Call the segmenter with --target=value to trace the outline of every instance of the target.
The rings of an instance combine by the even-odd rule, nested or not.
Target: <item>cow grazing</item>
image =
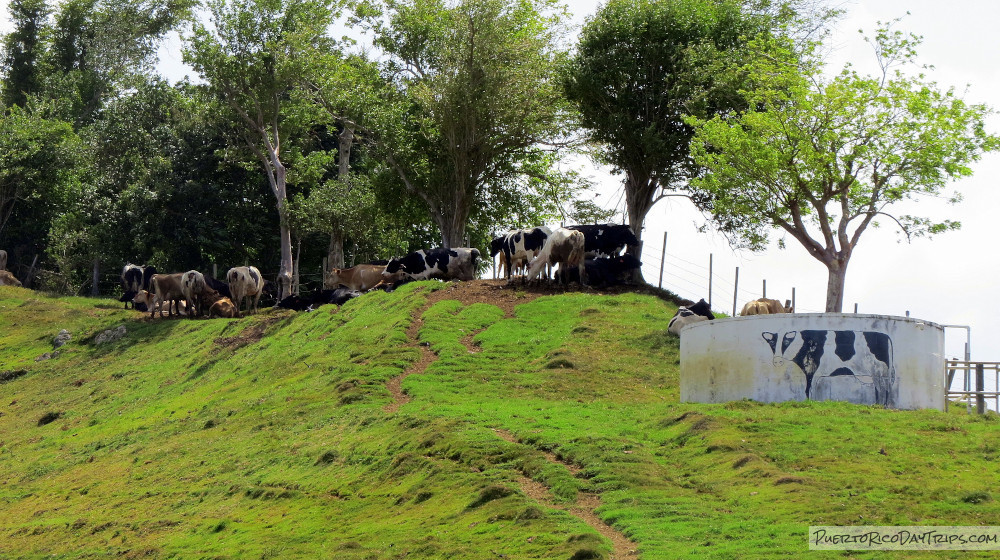
[[[693,323],[714,319],[715,317],[710,308],[709,304],[703,299],[690,306],[680,306],[668,325],[668,332],[672,333],[679,336],[683,327]]]
[[[332,268],[324,280],[323,287],[328,290],[336,290],[340,285],[355,291],[367,291],[382,281],[382,274],[386,267],[385,265],[360,264],[346,269]]]
[[[641,262],[632,255],[622,255],[614,258],[603,257],[594,259],[585,259],[585,268],[587,281],[590,286],[597,287],[607,287],[631,283],[632,275],[635,270],[641,267]],[[559,280],[566,283],[573,281],[579,282],[578,270],[570,268],[566,271],[568,275],[563,275],[563,270],[558,273]]]
[[[870,403],[893,407],[896,401],[896,385],[892,340],[886,333],[871,331],[802,330],[782,333],[763,332],[762,336],[773,352],[773,363],[777,368],[791,364],[805,376],[805,398],[810,399],[824,399],[861,390],[868,394]]]
[[[500,246],[501,266],[505,271],[505,277],[510,280],[515,270],[526,267],[531,260],[539,255],[552,232],[548,227],[541,226],[533,228],[513,230],[506,235]]]
[[[0,286],[7,286],[22,287],[21,283],[13,274],[8,271],[4,270],[0,270]]]
[[[585,235],[585,247],[588,257],[602,255],[614,257],[619,255],[622,249],[628,246],[636,246],[639,242],[630,226],[613,224],[600,224],[596,225],[579,225],[567,226],[567,229],[579,231]]]
[[[174,308],[180,313],[181,308],[179,302],[186,299],[184,295],[182,280],[183,273],[175,273],[171,274],[155,274],[151,279],[150,284],[151,290],[154,295],[156,303],[167,302],[168,315],[172,317]],[[156,313],[156,307],[155,303],[150,312],[151,318]],[[159,305],[160,318],[163,316],[163,312],[162,305]]]
[[[252,266],[230,268],[227,274],[227,279],[233,302],[238,312],[242,309],[244,299],[249,298],[247,305],[247,311],[257,312],[258,302],[264,289],[264,281],[258,269]]]
[[[582,285],[586,285],[587,281],[585,266],[585,239],[583,233],[565,228],[560,228],[552,232],[547,238],[544,246],[538,255],[532,262],[526,274],[526,279],[530,281],[538,278],[545,266],[558,264],[560,273],[564,277],[568,276],[567,269],[576,267]]]
[[[382,273],[383,282],[397,284],[403,279],[416,280],[424,280],[434,278],[445,280],[474,280],[480,253],[476,248],[437,248],[428,250],[418,250],[403,257],[391,259]]]
[[[786,313],[786,308],[777,300],[765,298],[759,298],[745,304],[740,313],[741,316],[760,315]]]
[[[0,270],[4,270],[6,269],[7,261],[7,252],[4,250],[0,250]]]
[[[208,299],[218,297],[218,292],[210,288],[207,284],[204,275],[196,270],[191,270],[182,274],[181,280],[184,296],[188,303],[188,306],[191,311],[191,317],[196,317],[207,313],[209,305]]]

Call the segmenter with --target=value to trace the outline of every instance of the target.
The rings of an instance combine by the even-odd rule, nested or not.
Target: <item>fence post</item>
[[[858,305],[856,302],[854,305],[854,314],[857,314],[858,312]]]
[[[217,269],[217,263],[214,263],[213,261],[212,268],[212,274],[213,278],[218,278]]]
[[[795,312],[796,308],[796,290],[794,286],[792,289],[792,311]]]
[[[766,298],[767,297],[766,292],[766,279],[763,279],[762,282],[762,298]]]
[[[659,278],[658,288],[662,289],[662,279],[664,271],[665,261],[665,252],[667,240],[667,231],[664,232],[662,251],[661,252],[661,264]]]
[[[736,317],[737,302],[738,296],[739,269],[738,265],[735,269],[734,289],[733,302],[733,308],[732,317]]]
[[[984,390],[984,364],[980,363],[976,363],[976,406],[977,414],[981,415],[985,414],[985,398],[983,394]]]
[[[33,279],[38,259],[38,253],[34,257],[26,278],[24,283],[24,287],[28,288],[32,288]]]
[[[91,295],[95,297],[99,296],[99,278],[100,280],[99,271],[99,260],[95,258],[93,266],[93,283],[91,291]]]

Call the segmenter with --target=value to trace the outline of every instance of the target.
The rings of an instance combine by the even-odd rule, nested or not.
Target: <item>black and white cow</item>
[[[871,331],[801,330],[785,332],[779,339],[779,333],[763,332],[762,336],[773,352],[773,362],[776,367],[783,367],[789,363],[793,364],[805,375],[805,395],[807,399],[825,398],[858,388],[858,384],[873,392],[872,404],[894,407],[896,388],[892,340],[886,333]]]
[[[713,320],[715,317],[711,311],[710,306],[704,299],[700,299],[698,302],[690,306],[680,306],[677,311],[668,324],[668,332],[672,333],[679,336],[682,328],[686,325],[708,320]]]
[[[526,274],[526,279],[530,281],[538,278],[546,267],[558,265],[561,277],[568,279],[568,269],[576,268],[581,285],[587,285],[587,281],[585,265],[585,241],[582,232],[559,227],[548,236],[542,249],[531,263]]]
[[[128,263],[123,269],[121,276],[122,287],[124,292],[119,301],[124,302],[126,308],[128,308],[128,303],[132,301],[139,291],[144,290],[149,291],[150,287],[150,280],[157,271],[155,267],[151,266],[141,266]],[[136,305],[133,301],[133,309]]]
[[[416,280],[422,280],[434,278],[445,280],[474,280],[480,253],[478,249],[472,248],[436,248],[428,250],[419,250],[400,258],[391,259],[382,273],[384,282],[391,283],[397,283],[405,279]]]
[[[641,262],[634,255],[622,255],[614,258],[603,257],[594,259],[586,259],[584,263],[588,285],[595,287],[607,287],[630,283],[633,271],[641,267]],[[579,282],[579,275],[576,269],[569,268],[565,272],[569,277],[562,276],[563,270],[559,272],[559,280],[565,283],[574,281]]]
[[[320,306],[329,304],[342,305],[351,299],[363,295],[360,291],[353,290],[346,288],[339,288],[332,290],[316,290],[306,296],[292,295],[288,296],[280,301],[276,307],[300,311],[311,311]]]
[[[514,269],[527,267],[528,263],[542,251],[548,238],[553,233],[550,228],[543,226],[533,228],[513,230],[506,235],[500,249],[505,267],[506,278],[510,280]]]
[[[594,225],[581,225],[565,226],[569,229],[579,231],[584,234],[585,242],[585,248],[588,257],[603,255],[614,257],[619,255],[624,247],[638,245],[639,242],[630,226],[614,224],[596,224]]]

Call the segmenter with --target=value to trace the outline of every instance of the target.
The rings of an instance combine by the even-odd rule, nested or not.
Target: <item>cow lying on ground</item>
[[[362,292],[345,288],[339,288],[334,290],[325,290],[315,291],[307,296],[292,295],[285,298],[280,301],[277,306],[281,308],[290,309],[298,311],[310,311],[320,306],[329,304],[342,305],[351,299],[362,295]]]
[[[618,256],[624,247],[638,245],[639,242],[630,226],[613,224],[598,224],[594,225],[579,225],[567,226],[567,229],[578,231],[584,234],[585,242],[585,249],[589,258],[599,255],[612,256]]]
[[[758,315],[786,313],[790,311],[777,300],[765,298],[761,298],[748,302],[744,305],[740,314],[741,316]],[[790,309],[790,301],[788,306]]]
[[[695,304],[690,306],[681,306],[670,321],[668,325],[668,332],[672,333],[679,336],[683,327],[690,324],[713,319],[715,318],[711,311],[709,304],[703,298]]]
[[[8,271],[4,270],[0,270],[0,286],[7,286],[22,287],[21,283],[13,274]]]
[[[631,283],[633,271],[641,267],[641,262],[632,255],[623,255],[613,258],[604,257],[584,260],[587,281],[590,286],[597,287],[607,287]],[[577,269],[569,268],[564,275],[561,269],[556,277],[564,283],[573,282],[579,282],[579,275]]]
[[[258,307],[258,303],[264,288],[264,281],[256,267],[248,266],[231,268],[227,274],[227,279],[232,297],[231,298],[239,313],[243,305],[243,300],[249,298],[247,305],[247,311],[257,312]]]
[[[324,280],[324,289],[331,290],[335,290],[340,286],[357,291],[367,291],[382,281],[382,274],[386,267],[385,265],[360,264],[353,267],[345,269],[333,268],[329,273]]]
[[[397,284],[404,279],[415,280],[422,280],[435,278],[445,280],[474,280],[480,253],[476,248],[436,248],[428,250],[418,250],[403,257],[391,259],[382,273],[383,281],[387,283]]]
[[[565,228],[560,228],[551,233],[547,238],[544,246],[538,255],[532,262],[526,274],[527,281],[537,279],[546,265],[559,265],[559,270],[563,277],[568,277],[568,268],[575,268],[582,285],[587,285],[584,254],[585,250],[585,241],[583,233]]]

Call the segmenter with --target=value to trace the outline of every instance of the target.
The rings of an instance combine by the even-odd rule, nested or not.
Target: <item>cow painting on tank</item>
[[[895,408],[898,390],[894,363],[892,339],[886,333],[871,331],[836,330],[799,330],[783,332],[765,332],[761,333],[773,354],[773,365],[777,368],[783,368],[787,377],[789,373],[800,375],[804,382],[804,397],[811,400],[845,400],[861,404],[876,404]]]

